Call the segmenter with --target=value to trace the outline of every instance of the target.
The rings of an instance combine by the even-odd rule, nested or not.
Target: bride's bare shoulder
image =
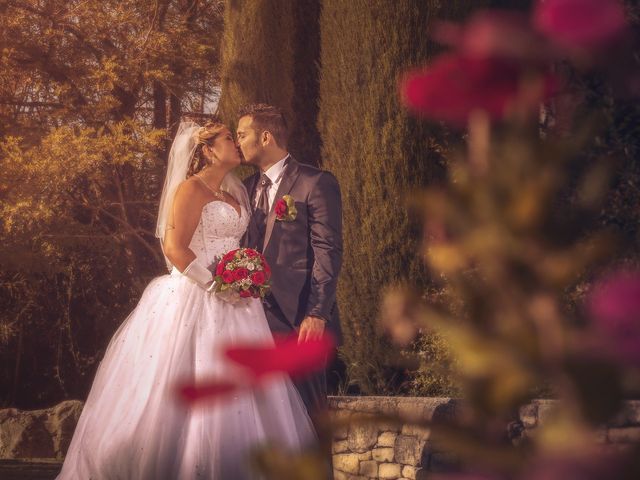
[[[201,187],[198,183],[196,177],[192,176],[179,184],[176,190],[175,199],[177,202],[184,203],[200,202],[205,200],[206,196],[203,192]]]

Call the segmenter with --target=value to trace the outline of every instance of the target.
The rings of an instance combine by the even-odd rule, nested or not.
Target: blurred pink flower
[[[621,2],[617,0],[538,0],[533,13],[533,23],[538,30],[563,47],[570,49],[590,49],[604,46],[619,37],[626,28],[625,13]]]
[[[459,53],[472,57],[504,57],[524,60],[545,61],[554,56],[549,42],[538,32],[532,28],[528,17],[521,13],[496,10],[484,10],[475,14],[463,25],[450,22],[440,22],[436,25],[433,36],[440,43],[455,47]]]
[[[325,368],[334,353],[335,347],[335,341],[332,335],[325,332],[321,338],[298,343],[297,336],[274,338],[274,345],[262,344],[252,344],[236,345],[225,349],[224,353],[227,358],[247,369],[249,377],[238,377],[236,372],[230,372],[236,377],[227,379],[223,377],[197,384],[187,383],[179,383],[176,387],[176,395],[179,399],[188,403],[194,403],[204,400],[213,401],[224,398],[233,393],[246,389],[258,388],[265,377],[272,373],[287,373],[293,378],[303,377],[311,373]]]
[[[188,403],[193,403],[201,401],[214,399],[225,396],[233,392],[237,391],[240,387],[234,383],[222,380],[214,380],[209,382],[205,382],[197,385],[187,384],[179,385],[177,388],[177,394],[180,399]]]
[[[465,126],[471,112],[482,109],[493,119],[503,118],[519,96],[523,93],[522,87],[525,68],[517,62],[503,58],[491,57],[482,58],[451,54],[438,57],[429,67],[409,73],[401,82],[401,96],[406,106],[419,115],[433,119],[446,121],[454,125]],[[534,100],[528,95],[526,105],[518,105],[519,109],[525,108],[535,114],[539,107],[538,103],[549,97],[554,90],[556,82],[552,75],[544,75],[542,92]]]
[[[599,344],[603,345],[608,355],[625,362],[640,366],[640,272],[623,271],[610,276],[595,286],[589,298],[588,303],[589,312],[594,322],[594,334]]]
[[[310,373],[325,368],[334,353],[335,342],[331,334],[325,332],[321,338],[298,343],[297,335],[283,338],[276,338],[274,346],[256,345],[234,346],[225,351],[226,357],[249,370],[257,381],[263,377],[272,373],[286,373],[293,378],[302,377]]]

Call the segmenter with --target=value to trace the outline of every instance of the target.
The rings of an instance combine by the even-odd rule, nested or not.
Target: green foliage
[[[222,26],[222,1],[183,2],[179,1],[71,1],[53,0],[45,2],[24,0],[8,3],[0,19],[0,42],[3,46],[0,91],[0,123],[2,130],[14,126],[13,132],[33,129],[32,118],[40,119],[34,137],[51,126],[81,122],[96,126],[106,121],[138,116],[154,121],[156,127],[166,127],[166,107],[160,100],[171,101],[170,118],[175,123],[182,107],[194,110],[211,95],[217,77],[218,47],[211,39],[218,35]]]
[[[201,110],[214,100],[218,74],[219,49],[213,38],[219,38],[222,26],[222,2],[200,1],[26,1],[4,2],[0,19],[0,196],[0,231],[3,238],[0,255],[0,382],[3,386],[0,403],[27,408],[47,406],[65,398],[83,398],[108,341],[137,301],[149,278],[164,272],[164,263],[154,233],[158,199],[164,175],[168,127],[173,127],[184,110]]]
[[[342,354],[348,369],[348,378],[365,393],[390,393],[397,388],[390,381],[387,365],[394,363],[393,350],[376,332],[375,323],[379,313],[379,297],[385,286],[407,278],[426,288],[428,281],[420,258],[418,245],[419,231],[406,212],[406,198],[413,190],[437,180],[441,176],[444,155],[448,148],[449,136],[441,127],[425,125],[412,119],[399,104],[397,85],[399,73],[422,64],[437,50],[428,37],[431,22],[436,18],[446,18],[463,14],[468,2],[453,3],[404,1],[358,1],[348,2],[327,0],[323,5],[321,20],[321,65],[319,129],[323,140],[323,165],[337,175],[343,194],[345,255],[338,296],[345,338]]]
[[[291,0],[228,0],[225,12],[225,27],[222,50],[223,54],[220,109],[223,120],[229,125],[236,125],[238,108],[249,103],[267,103],[280,107],[287,118],[291,132],[289,149],[296,158],[305,163],[318,164],[320,140],[316,129],[318,78],[319,34],[318,17],[321,3],[317,0],[301,2]]]

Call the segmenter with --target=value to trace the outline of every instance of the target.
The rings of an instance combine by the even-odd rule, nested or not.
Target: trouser
[[[317,432],[326,432],[326,427],[318,422],[323,418],[327,410],[327,387],[326,370],[322,369],[301,379],[293,380],[294,385],[298,391]],[[265,314],[271,330],[274,335],[292,335],[296,329],[286,318],[271,294],[263,302]],[[327,479],[333,479],[331,444],[330,440],[322,445],[327,464]]]
[[[301,379],[293,381],[306,407],[309,414],[312,418],[318,414],[324,413],[327,407],[327,387],[326,372],[323,368],[323,370],[313,373]],[[271,295],[263,303],[263,304],[268,323],[271,330],[274,335],[292,335],[296,328],[289,322]]]

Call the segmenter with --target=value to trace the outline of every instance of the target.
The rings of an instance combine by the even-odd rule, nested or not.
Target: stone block
[[[393,462],[394,458],[394,448],[377,448],[372,451],[372,458],[379,462]]]
[[[373,423],[359,422],[350,425],[348,439],[348,444],[351,451],[361,453],[371,449],[376,444],[378,437],[378,428]]]
[[[395,444],[395,440],[398,434],[394,432],[387,431],[380,434],[377,441],[377,447],[393,447]]]
[[[360,475],[367,477],[374,478],[378,477],[378,463],[373,460],[368,461],[364,461],[360,463],[359,471]]]
[[[60,403],[49,410],[50,414],[46,417],[45,426],[52,435],[54,445],[55,457],[62,460],[66,454],[78,421],[84,407],[84,403],[78,400],[68,400]]]
[[[426,427],[419,426],[417,425],[407,424],[402,427],[402,432],[401,430],[402,435],[414,436],[422,440],[427,440],[430,435],[430,429]]]
[[[355,475],[334,470],[334,473],[333,480],[369,480],[369,478],[365,476]]]
[[[53,408],[29,411],[23,411],[15,409],[6,409],[0,410],[0,458],[7,459],[34,458],[64,458],[83,407],[83,403],[75,400],[61,402]]]
[[[21,416],[10,420],[5,420],[1,426],[0,435],[0,458],[10,459],[21,458],[50,458],[55,456],[52,437],[45,427],[41,419],[39,418]]]
[[[335,427],[332,432],[334,441],[335,440],[343,440],[348,438],[349,426],[348,424],[344,424]]]
[[[367,451],[362,453],[358,453],[356,454],[359,461],[367,461],[372,459],[372,451],[370,450]]]
[[[410,422],[416,422],[424,419],[424,406],[420,404],[415,402],[404,401],[398,405],[398,413],[401,418],[405,421]]]
[[[608,441],[611,443],[616,444],[635,443],[640,442],[640,427],[627,427],[625,428],[610,428],[608,432]]]
[[[413,436],[409,436],[399,435],[396,439],[394,448],[395,450],[395,460],[400,463],[412,466],[420,466],[420,464],[426,442],[419,439]]]
[[[333,472],[333,479],[336,480],[349,480],[350,477],[351,476],[341,471],[334,469]]]
[[[333,454],[344,453],[349,452],[348,440],[341,440],[339,441],[334,441],[332,444],[332,452]]]
[[[337,454],[333,456],[333,465],[334,469],[347,473],[357,474],[359,471],[359,464],[360,462],[356,454]]]
[[[378,468],[378,479],[385,479],[393,480],[401,478],[401,465],[396,463],[381,463]]]
[[[410,466],[404,465],[406,466],[403,466],[401,474],[403,475],[401,476],[410,480],[416,480],[416,477],[417,473],[420,469],[416,467]]]
[[[334,426],[332,434],[334,440],[342,440],[348,438],[349,424],[350,420],[353,413],[347,410],[339,410],[330,412],[330,420],[333,422]]]
[[[398,433],[402,427],[402,423],[398,421],[387,420],[383,421],[377,421],[376,424],[380,433],[389,432],[394,433]]]

